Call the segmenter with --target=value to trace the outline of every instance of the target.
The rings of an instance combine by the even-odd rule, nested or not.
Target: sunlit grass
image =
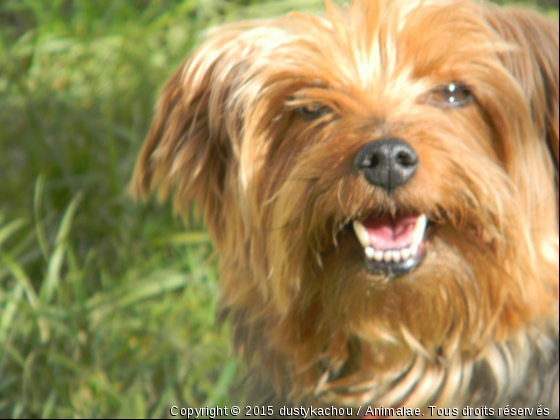
[[[134,161],[150,122],[157,90],[194,45],[205,28],[226,21],[277,15],[293,9],[311,11],[320,9],[321,0],[94,0],[7,0],[0,2],[0,417],[166,417],[170,406],[197,407],[240,404],[237,387],[242,375],[239,361],[229,353],[227,327],[216,329],[214,319],[217,296],[217,261],[203,225],[193,214],[188,219],[188,228],[172,214],[169,204],[135,204],[126,193]]]

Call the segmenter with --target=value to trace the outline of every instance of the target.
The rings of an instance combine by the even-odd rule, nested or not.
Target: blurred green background
[[[276,15],[292,10],[321,11],[322,0],[0,0],[0,417],[88,418],[121,417],[168,417],[170,406],[193,407],[241,404],[242,392],[235,391],[243,378],[241,364],[229,351],[227,325],[219,331],[213,324],[217,295],[217,261],[201,221],[192,216],[187,230],[168,205],[133,203],[126,193],[136,155],[148,129],[158,89],[200,38],[200,30],[226,21]],[[529,2],[558,18],[558,0]]]

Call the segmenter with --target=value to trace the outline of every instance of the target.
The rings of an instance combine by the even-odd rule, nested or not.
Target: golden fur
[[[559,287],[558,174],[559,127],[558,88],[558,23],[528,10],[508,9],[468,0],[356,0],[347,7],[336,7],[327,0],[327,16],[319,17],[295,13],[279,19],[218,27],[165,85],[150,132],[140,154],[133,181],[135,196],[145,197],[157,187],[163,199],[172,192],[176,209],[186,213],[193,198],[203,212],[220,259],[221,318],[231,320],[235,348],[258,368],[260,379],[276,390],[276,400],[310,404],[462,407],[468,405],[542,404],[558,412],[558,303]],[[347,223],[373,213],[395,214],[404,211],[424,212],[436,225],[426,259],[414,272],[390,280],[365,271],[361,249]],[[420,165],[412,180],[390,194],[365,182],[351,162],[362,144],[387,136],[404,138],[418,153]],[[466,107],[435,107],[428,97],[439,85],[458,81],[470,88],[476,99]],[[311,119],[297,110],[318,105],[329,111]]]

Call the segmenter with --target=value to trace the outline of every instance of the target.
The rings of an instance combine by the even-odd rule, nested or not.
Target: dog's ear
[[[538,129],[548,141],[548,145],[557,170],[559,162],[559,24],[537,13],[524,9],[489,7],[486,11],[487,19],[490,24],[506,42],[520,47],[511,50],[503,55],[504,63],[511,73],[518,81],[530,100],[533,117]]]
[[[188,59],[180,67],[167,82],[162,90],[154,119],[138,159],[132,181],[131,187],[134,197],[144,199],[157,188],[161,200],[173,193],[175,210],[183,214],[187,212],[193,199],[203,211],[210,225],[221,214],[225,179],[232,152],[232,121],[235,117],[231,112],[231,97],[236,90],[243,61],[252,50],[247,40],[242,38],[243,29],[231,27],[215,34]]]

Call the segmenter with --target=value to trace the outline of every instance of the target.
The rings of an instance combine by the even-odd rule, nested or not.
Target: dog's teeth
[[[426,229],[428,221],[426,214],[422,214],[418,219],[416,225],[415,225],[412,237],[412,244],[415,245],[419,245],[422,243]]]
[[[412,257],[416,257],[419,251],[419,246],[416,244],[412,244],[410,248],[410,252]]]
[[[368,259],[374,259],[375,251],[375,249],[373,247],[369,246],[365,248],[365,253]]]
[[[357,237],[360,243],[361,243],[364,248],[371,247],[369,234],[367,230],[363,225],[363,224],[357,221],[353,221],[353,227]]]
[[[393,252],[391,251],[385,251],[384,254],[383,258],[384,262],[389,263],[392,261],[393,257]]]
[[[401,262],[401,252],[399,251],[392,251],[392,258],[393,262],[397,263]]]
[[[402,259],[406,261],[407,260],[411,257],[411,252],[409,248],[405,248],[400,251],[400,252]]]
[[[384,252],[382,251],[376,251],[373,258],[376,262],[382,262],[384,258]]]

